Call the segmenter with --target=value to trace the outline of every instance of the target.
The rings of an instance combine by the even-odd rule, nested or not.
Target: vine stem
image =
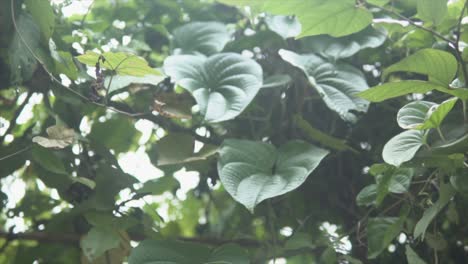
[[[22,153],[32,148],[32,146],[27,146],[29,147],[26,147],[18,151],[8,155],[0,158],[0,161],[2,161],[17,155]]]

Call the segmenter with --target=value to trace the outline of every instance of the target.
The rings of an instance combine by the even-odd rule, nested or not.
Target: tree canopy
[[[235,264],[368,263],[468,263],[468,161],[468,116],[466,104],[468,97],[468,13],[466,0],[112,0],[0,0],[0,264],[59,264],[153,264],[160,263],[189,264],[228,263]]]

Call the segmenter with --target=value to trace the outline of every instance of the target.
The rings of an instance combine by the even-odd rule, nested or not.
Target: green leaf
[[[154,74],[142,76],[141,77],[133,76],[117,75],[112,77],[112,81],[111,82],[111,77],[107,77],[105,80],[104,86],[109,88],[107,93],[111,93],[123,88],[124,88],[132,84],[145,84],[156,85],[162,81],[164,80],[165,76],[164,76],[160,73],[158,74]]]
[[[48,138],[39,136],[33,137],[32,142],[36,143],[46,148],[62,149],[72,144],[75,138],[75,134],[74,130],[60,125],[53,125],[55,126],[47,127],[46,131],[49,137]]]
[[[157,152],[157,165],[160,166],[175,164],[180,163],[189,158],[193,155],[195,142],[192,136],[188,134],[184,133],[170,133],[158,141],[155,147]]]
[[[179,182],[174,178],[169,176],[165,176],[163,177],[146,181],[142,187],[135,192],[138,194],[145,194],[160,195],[167,191],[169,191],[174,190],[174,189],[179,187]]]
[[[356,96],[359,92],[365,91],[368,87],[365,79],[361,72],[352,66],[342,63],[335,65],[324,60],[318,56],[313,54],[300,55],[288,50],[281,49],[279,53],[283,60],[300,69],[305,73],[311,86],[315,88],[326,104],[329,108],[337,113],[344,120],[350,122],[356,122],[358,118],[355,112],[366,112],[370,103]]]
[[[248,264],[249,260],[243,249],[236,245],[232,244],[223,245],[213,250],[205,246],[199,244],[176,241],[164,240],[145,240],[138,245],[132,252],[128,260],[128,264],[161,264],[165,263],[182,264],[196,264],[223,263]]]
[[[418,256],[416,252],[408,245],[405,246],[406,252],[406,256],[408,264],[426,264],[426,262]]]
[[[172,46],[173,53],[177,55],[180,54],[191,54],[196,55],[201,54],[209,56],[222,51],[224,47],[231,37],[231,35],[224,24],[217,22],[192,22],[175,29],[173,33]]]
[[[87,234],[87,235],[82,238],[80,244],[86,257],[91,261],[103,255],[107,251],[114,248],[118,248],[120,243],[120,238],[118,233],[110,229],[98,227],[93,227]]]
[[[17,24],[18,32],[15,32],[8,52],[11,72],[10,78],[12,83],[20,83],[29,80],[32,76],[38,65],[36,59],[29,49],[31,49],[34,53],[39,47],[40,31],[38,26],[29,14],[21,13],[17,19]],[[28,47],[23,43],[27,43]]]
[[[424,49],[418,51],[410,56],[396,63],[385,69],[382,78],[386,79],[389,74],[396,72],[409,72],[427,75],[429,79],[429,82],[444,87],[448,87],[448,86],[454,78],[457,71],[457,61],[453,55],[445,51],[433,49]]]
[[[357,6],[353,0],[330,1],[314,0],[307,1],[297,0],[282,1],[272,0],[216,0],[219,2],[230,5],[241,7],[249,6],[253,11],[253,13],[267,12],[278,15],[296,15],[302,27],[302,33],[297,37],[302,37],[314,35],[327,34],[336,37],[348,35],[360,31],[369,25],[372,21],[372,14],[362,6]]]
[[[356,197],[356,201],[357,205],[362,206],[368,206],[374,204],[376,200],[377,196],[377,186],[376,184],[372,184],[365,187],[358,193]]]
[[[328,153],[326,150],[313,146],[301,141],[291,141],[281,147],[277,150],[273,145],[261,142],[242,140],[229,139],[225,140],[219,151],[220,155],[218,162],[218,171],[222,184],[229,194],[237,201],[245,206],[249,211],[253,212],[255,206],[264,200],[284,194],[293,190],[300,186]]]
[[[447,14],[448,9],[447,6],[447,1],[445,0],[418,0],[417,3],[417,11],[418,17],[425,21],[425,22],[429,22],[433,24],[434,25],[439,25],[444,19]]]
[[[113,53],[115,52],[106,52],[101,55],[95,52],[88,51],[84,54],[76,57],[80,62],[89,66],[95,67],[96,64],[101,56],[105,57],[105,61],[100,63],[101,68],[115,71],[119,75],[137,76],[142,77],[148,75],[159,75],[160,73],[156,70],[150,67],[146,61],[142,58],[132,54],[121,52]]]
[[[57,174],[61,174],[68,175],[68,174],[62,161],[58,156],[56,156],[54,152],[45,148],[41,147],[37,145],[34,145],[32,149],[32,156],[34,161],[39,165],[45,169],[49,171]]]
[[[424,132],[417,130],[409,130],[401,133],[395,136],[386,143],[383,149],[382,156],[385,162],[394,166],[399,167],[403,163],[412,159],[421,146],[424,144]]]
[[[430,108],[428,112],[428,116],[425,121],[425,122],[416,128],[420,129],[423,129],[438,128],[449,112],[451,111],[458,99],[459,98],[452,98],[443,102],[439,105],[435,105]]]
[[[368,250],[368,258],[373,259],[377,257],[392,241],[401,231],[406,217],[404,214],[403,216],[399,217],[383,217],[369,218],[367,226]]]
[[[389,192],[399,194],[404,193],[408,191],[411,183],[411,181],[414,175],[414,170],[411,168],[397,168],[392,174],[392,176],[389,183],[389,187],[388,188]]]
[[[455,194],[455,190],[450,183],[445,183],[440,185],[439,192],[439,198],[430,208],[426,209],[421,219],[417,223],[414,230],[414,239],[421,237],[424,239],[424,235],[428,226],[437,215],[448,203]]]
[[[301,25],[295,16],[266,16],[265,21],[269,29],[273,31],[285,39],[298,36],[301,32]]]
[[[33,18],[39,26],[40,29],[44,38],[47,42],[52,35],[55,25],[55,15],[53,9],[49,0],[26,0],[25,2],[28,10],[31,14]]]
[[[400,109],[397,114],[397,121],[400,127],[404,129],[412,129],[420,127],[425,121],[430,108],[438,104],[432,102],[424,101],[414,101],[407,104]]]
[[[389,99],[412,93],[419,93],[423,94],[432,90],[441,88],[440,85],[424,81],[414,80],[409,80],[407,81],[399,81],[395,82],[385,83],[381,85],[373,87],[357,94],[357,96],[372,102],[380,102]]]
[[[315,246],[312,242],[313,240],[310,234],[308,233],[299,232],[295,232],[286,242],[284,248],[285,246],[285,250],[296,250],[305,248],[309,248],[311,249],[315,248]]]
[[[229,243],[231,244],[226,244],[214,249],[211,254],[208,261],[205,262],[208,264],[222,264],[226,263],[239,264],[249,264],[250,262],[249,258],[246,251],[242,248],[235,244]]]
[[[369,27],[359,32],[339,38],[335,38],[325,35],[314,36],[301,39],[304,44],[304,49],[318,54],[333,61],[337,61],[338,59],[347,58],[352,56],[361,50],[368,48],[376,48],[382,45],[386,41],[387,33],[382,29],[376,29],[373,27]]]
[[[164,63],[164,71],[175,81],[182,87],[190,92],[194,97],[205,120],[210,123],[226,121],[236,117],[250,104],[262,85],[263,75],[261,66],[252,60],[235,53],[219,53],[208,58],[192,55],[179,55],[167,57]]]
[[[108,148],[113,150],[117,153],[126,152],[132,148],[141,134],[134,126],[134,123],[132,119],[121,117],[117,117],[109,119],[103,122],[95,122],[92,127],[90,133],[88,137],[92,143],[102,145]]]

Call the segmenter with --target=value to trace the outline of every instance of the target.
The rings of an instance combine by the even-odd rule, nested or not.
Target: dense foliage
[[[0,0],[0,210],[0,263],[172,263],[185,264],[214,263],[468,263],[468,179],[465,155],[468,151],[467,111],[468,15],[466,0],[211,0],[95,0],[80,14],[68,15],[64,10],[82,1]],[[132,152],[138,165],[147,159],[157,168],[130,170]],[[194,188],[182,188],[191,179],[198,179]]]

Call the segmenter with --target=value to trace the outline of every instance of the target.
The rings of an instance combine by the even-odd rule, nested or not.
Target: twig
[[[85,21],[93,6],[95,2],[94,0],[89,6],[86,13],[84,15],[80,22],[80,27],[83,27]]]
[[[27,147],[26,147],[16,152],[0,158],[0,161],[2,161],[17,155],[30,149],[31,147],[32,149],[32,145]]]

